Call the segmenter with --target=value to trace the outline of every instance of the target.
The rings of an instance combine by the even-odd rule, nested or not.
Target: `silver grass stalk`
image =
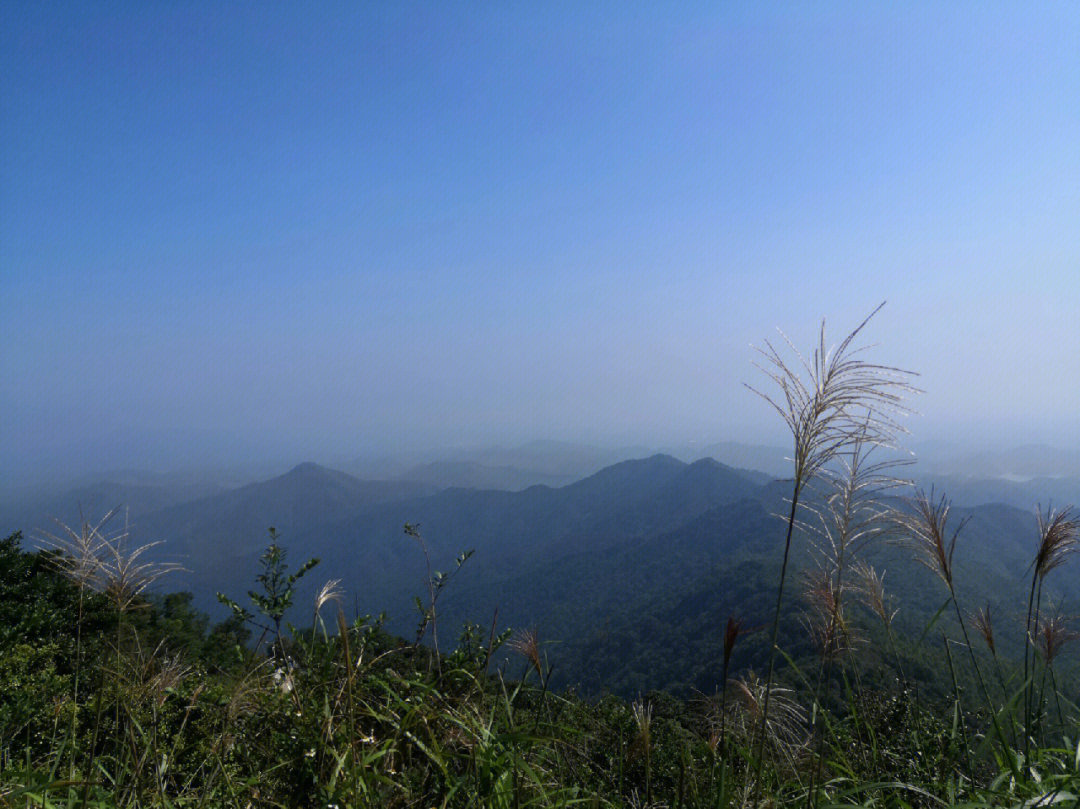
[[[892,607],[887,598],[884,586],[884,573],[879,574],[869,563],[859,560],[853,566],[854,583],[853,591],[859,601],[871,611],[880,618],[887,631],[891,629],[892,622],[899,610]]]
[[[120,508],[114,508],[94,525],[84,521],[78,531],[58,520],[60,533],[41,532],[40,539],[48,548],[60,552],[54,562],[61,572],[81,587],[88,587],[107,596],[114,604],[119,612],[125,612],[137,597],[162,576],[185,569],[179,564],[167,562],[140,561],[140,557],[147,551],[162,544],[160,540],[132,548],[128,544],[131,534],[127,528],[111,533],[105,532],[105,526],[118,512]]]
[[[316,595],[313,606],[312,639],[314,643],[316,628],[321,625],[323,630],[324,638],[326,635],[326,629],[320,614],[322,608],[328,603],[332,601],[340,604],[343,594],[341,587],[341,579],[331,579],[324,583]]]
[[[157,541],[130,548],[125,545],[130,534],[125,532],[113,541],[104,542],[102,559],[98,573],[98,586],[113,602],[119,612],[125,612],[142,593],[164,575],[184,570],[178,563],[166,562],[140,561],[140,557],[150,549],[162,545],[163,541]]]
[[[897,530],[902,542],[906,542],[914,551],[916,560],[939,577],[953,596],[954,590],[953,559],[959,534],[970,519],[965,517],[950,534],[948,524],[952,504],[944,495],[935,499],[933,490],[928,494],[921,489],[916,491],[914,498],[908,499],[904,509],[894,510],[891,514],[891,520]]]
[[[1025,624],[1025,651],[1024,672],[1025,682],[1029,684],[1025,698],[1025,724],[1030,727],[1032,718],[1032,701],[1035,660],[1033,647],[1039,626],[1042,586],[1047,575],[1065,562],[1068,556],[1076,551],[1080,537],[1080,520],[1075,515],[1071,506],[1058,510],[1048,506],[1045,512],[1040,506],[1036,511],[1039,541],[1034,562],[1028,609]],[[1030,734],[1025,734],[1025,745],[1029,744]]]
[[[796,767],[796,755],[808,742],[806,730],[807,718],[806,712],[794,698],[794,693],[791,689],[769,684],[751,671],[745,677],[732,682],[737,708],[733,716],[737,728],[747,737],[765,720],[765,739],[776,754],[787,763],[793,771]],[[770,701],[774,705],[770,717],[765,716],[764,705]]]
[[[901,457],[889,457],[879,460],[871,456],[880,447],[867,436],[870,415],[853,437],[850,447],[837,454],[832,463],[822,468],[819,474],[827,493],[822,504],[808,509],[816,518],[809,521],[810,549],[816,558],[818,569],[809,573],[804,595],[808,608],[803,617],[804,626],[817,644],[820,658],[814,693],[814,730],[822,716],[823,706],[828,704],[832,680],[832,666],[839,657],[863,640],[846,619],[847,574],[856,554],[883,535],[887,526],[886,512],[879,499],[890,490],[909,483],[894,476],[895,469],[911,462]],[[816,795],[815,786],[822,774],[824,735],[819,737],[817,765],[814,769],[806,804],[811,807]],[[820,698],[824,686],[824,699]]]
[[[108,511],[95,525],[84,519],[77,530],[56,518],[52,518],[60,529],[58,533],[40,531],[38,537],[40,542],[49,549],[58,553],[52,561],[60,572],[81,588],[90,587],[95,590],[105,545],[109,539],[105,530],[107,525],[119,511],[118,507]]]
[[[895,435],[905,431],[898,420],[907,413],[905,399],[918,390],[911,385],[912,373],[890,366],[869,362],[862,357],[867,347],[856,346],[855,342],[869,321],[881,309],[882,303],[833,349],[826,348],[824,320],[821,326],[818,345],[808,360],[781,331],[784,342],[796,359],[790,362],[767,340],[763,349],[757,349],[762,358],[756,365],[780,391],[771,395],[748,385],[749,389],[762,398],[778,413],[790,431],[793,442],[793,476],[784,552],[773,623],[766,685],[771,686],[775,669],[776,642],[793,531],[797,520],[800,497],[808,483],[833,460],[860,439],[870,446],[891,446]],[[757,783],[760,784],[760,770],[769,710],[770,689],[765,689],[757,749]]]
[[[892,520],[899,532],[901,541],[905,541],[913,547],[918,561],[937,575],[946,586],[981,693],[987,709],[990,713],[995,734],[1003,749],[1009,745],[1002,730],[980,667],[978,663],[956,592],[953,562],[958,537],[970,518],[963,518],[950,533],[949,520],[951,502],[943,495],[935,500],[932,490],[929,496],[923,490],[918,490],[915,497],[907,502],[907,508],[893,511]]]

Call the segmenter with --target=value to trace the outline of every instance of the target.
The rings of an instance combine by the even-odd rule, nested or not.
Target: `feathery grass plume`
[[[631,704],[631,710],[635,728],[635,735],[631,750],[647,757],[651,754],[652,746],[651,728],[652,712],[652,704],[640,698]]]
[[[853,591],[859,601],[871,611],[880,618],[886,629],[890,629],[893,621],[899,610],[891,608],[884,586],[884,573],[879,575],[873,566],[863,560],[859,560],[854,564],[852,569],[854,578]]]
[[[56,518],[52,518],[60,529],[59,533],[39,531],[39,541],[49,549],[58,552],[52,559],[57,569],[79,587],[90,587],[96,590],[97,577],[100,569],[103,546],[108,539],[104,528],[119,512],[119,506],[109,511],[94,525],[83,518],[78,531]]]
[[[1070,554],[1076,552],[1080,538],[1080,520],[1074,512],[1073,506],[1061,510],[1047,509],[1045,513],[1040,508],[1037,512],[1039,535],[1039,545],[1035,561],[1035,573],[1039,578],[1043,578],[1054,569],[1062,565]]]
[[[340,589],[341,579],[330,579],[321,587],[315,598],[314,605],[314,610],[317,615],[325,605],[331,601],[340,602],[343,594],[342,590]]]
[[[892,630],[892,624],[900,609],[892,607],[893,601],[887,596],[884,584],[884,571],[880,575],[873,566],[864,560],[858,560],[853,564],[852,571],[853,578],[852,591],[855,599],[880,619],[885,629],[887,643],[895,663],[896,671],[905,684],[907,679],[902,660]]]
[[[830,466],[822,469],[818,475],[827,493],[820,506],[806,506],[815,518],[808,521],[804,525],[810,538],[810,548],[817,558],[819,566],[841,578],[856,555],[872,543],[884,537],[889,529],[889,513],[880,500],[894,489],[909,486],[911,482],[894,474],[895,470],[913,463],[911,459],[900,457],[887,457],[878,461],[871,456],[881,445],[871,443],[871,437],[865,434],[865,425],[853,434],[851,446],[838,453]]]
[[[803,624],[808,634],[813,640],[822,660],[832,660],[857,645],[862,639],[846,619],[842,596],[842,588],[828,572],[821,570],[811,570],[804,574],[805,585],[803,595],[806,608],[802,617]]]
[[[734,680],[732,684],[738,707],[733,716],[738,728],[747,739],[765,718],[764,707],[767,695],[774,707],[765,724],[767,742],[774,751],[794,769],[796,753],[809,741],[806,731],[807,717],[806,712],[793,697],[794,692],[790,689],[768,684],[752,671],[743,678]]]
[[[883,302],[833,349],[826,348],[825,325],[822,321],[818,344],[808,361],[784,334],[780,333],[796,361],[786,360],[771,342],[766,341],[764,349],[757,349],[763,360],[757,366],[779,389],[779,394],[771,395],[748,385],[749,389],[770,404],[786,424],[793,440],[793,479],[783,557],[773,622],[766,684],[772,684],[775,667],[776,645],[792,536],[804,487],[840,453],[860,440],[871,446],[891,446],[895,435],[905,431],[897,420],[908,413],[904,403],[906,398],[917,391],[910,383],[913,374],[895,367],[870,362],[861,357],[867,347],[856,346],[855,342],[869,321],[883,307]],[[759,769],[769,709],[770,688],[765,688],[757,755]]]
[[[989,604],[975,611],[971,616],[970,622],[972,626],[983,638],[992,655],[996,655],[996,647],[991,612],[991,608]]]
[[[1060,729],[1065,727],[1058,686],[1054,672],[1054,661],[1064,645],[1080,638],[1080,634],[1070,626],[1071,619],[1063,615],[1057,608],[1040,618],[1036,631],[1035,647],[1042,656],[1044,663],[1038,697],[1033,699],[1037,713],[1034,719],[1034,724],[1039,725],[1045,701],[1047,674],[1051,676],[1055,700],[1057,704],[1058,721]],[[1034,679],[1034,660],[1032,666],[1032,679]]]
[[[652,704],[639,699],[632,703],[631,710],[635,728],[635,734],[628,752],[630,759],[639,756],[643,758],[645,767],[645,799],[647,803],[652,801],[652,735],[651,731],[652,717]]]
[[[1025,624],[1025,650],[1024,671],[1025,683],[1034,679],[1034,652],[1032,648],[1040,625],[1040,613],[1042,586],[1047,575],[1066,561],[1067,557],[1077,549],[1080,521],[1076,517],[1071,506],[1058,510],[1048,506],[1045,513],[1040,506],[1036,511],[1039,541],[1034,561],[1028,608]],[[1025,697],[1025,720],[1029,726],[1031,722],[1033,689],[1031,684]],[[1025,734],[1026,744],[1031,734]]]
[[[1030,635],[1037,627],[1042,582],[1051,571],[1064,564],[1070,554],[1076,552],[1080,538],[1080,520],[1075,515],[1071,506],[1061,510],[1055,510],[1049,506],[1045,512],[1040,508],[1036,510],[1039,538],[1039,542],[1034,562],[1031,591],[1027,621],[1027,630]]]
[[[715,753],[718,743],[721,747],[721,752],[726,754],[726,726],[728,683],[730,663],[735,643],[743,630],[743,619],[729,615],[726,626],[724,636],[722,672],[719,713],[720,721],[715,743],[710,740],[710,748]]]
[[[178,727],[165,720],[161,709],[193,669],[182,662],[180,655],[167,655],[164,639],[152,650],[144,649],[135,633],[130,653],[117,659],[117,667],[111,672],[116,685],[117,712],[113,738],[118,741],[126,737],[128,752],[121,766],[128,789],[137,804],[145,804],[148,790],[162,795],[174,746],[186,720]]]
[[[716,755],[720,747],[722,739],[722,730],[715,727],[710,726],[709,734],[706,740],[706,744],[711,754]]]
[[[340,610],[340,603],[344,592],[340,589],[341,579],[330,579],[322,585],[315,597],[313,606],[312,639],[314,643],[316,628],[322,626],[324,638],[328,635],[320,614],[322,608],[331,601],[338,603]]]
[[[992,656],[997,681],[1004,699],[1008,701],[1010,694],[996,650],[996,641],[993,624],[991,607],[988,602],[984,607],[976,610],[970,617],[970,623],[983,639]],[[1010,729],[1012,733],[1014,746],[1016,746],[1015,731],[1015,724],[1010,722]]]
[[[881,498],[894,488],[909,485],[909,481],[894,476],[893,470],[912,462],[903,458],[871,459],[872,453],[880,446],[870,442],[864,427],[853,436],[851,446],[838,454],[831,466],[821,470],[820,476],[830,492],[820,505],[806,506],[816,519],[803,524],[809,536],[809,547],[816,558],[821,574],[831,579],[830,587],[833,605],[840,610],[847,587],[845,579],[849,567],[856,562],[857,555],[873,542],[885,536],[890,526],[889,510],[880,504]]]
[[[184,570],[180,564],[168,562],[138,561],[147,550],[163,544],[161,540],[130,548],[126,547],[126,541],[131,535],[126,531],[114,539],[103,542],[103,552],[98,574],[100,586],[103,593],[112,600],[118,611],[122,613],[128,610],[144,591],[164,575]]]
[[[869,433],[870,414],[853,434],[850,445],[838,452],[832,462],[820,470],[819,477],[828,492],[821,504],[806,507],[817,518],[806,525],[810,549],[817,560],[819,570],[807,574],[804,595],[808,608],[803,614],[802,621],[810,636],[816,642],[820,659],[814,691],[814,731],[824,718],[822,704],[828,704],[832,681],[832,667],[841,654],[852,649],[860,639],[853,633],[845,617],[848,570],[856,554],[883,535],[888,520],[879,499],[891,489],[908,483],[893,475],[895,469],[911,462],[900,457],[872,458],[873,452],[880,447]],[[817,762],[808,792],[808,807],[813,806],[816,794],[815,786],[822,773],[824,757],[824,736],[820,735]],[[824,685],[824,700],[819,700]]]
[[[83,518],[78,531],[56,518],[52,518],[60,529],[59,533],[39,531],[39,541],[54,553],[52,563],[60,573],[74,583],[78,589],[78,609],[76,619],[76,644],[74,668],[74,700],[78,704],[82,667],[82,633],[84,602],[87,589],[95,590],[102,561],[103,546],[106,541],[105,526],[120,512],[118,506],[107,512],[94,526]]]
[[[157,659],[156,670],[150,681],[150,686],[156,705],[160,708],[164,703],[169,693],[177,688],[192,671],[192,667],[185,663],[181,655],[175,654],[170,656],[164,656]]]
[[[103,528],[119,512],[119,507],[111,510],[94,526],[84,521],[79,532],[56,519],[62,531],[61,535],[42,531],[40,536],[43,543],[60,553],[54,561],[60,571],[81,587],[88,587],[105,595],[113,602],[119,612],[125,612],[138,597],[159,578],[171,572],[184,570],[178,563],[138,561],[145,552],[164,543],[157,541],[133,548],[127,547],[131,534],[127,528],[108,534]]]
[[[265,696],[279,690],[280,677],[276,679],[274,675],[277,670],[272,668],[274,662],[270,659],[264,659],[235,677],[230,684],[231,689],[225,704],[226,729],[230,728],[243,716],[254,713]],[[233,740],[230,736],[226,749],[231,746]]]
[[[131,549],[126,545],[131,535],[128,527],[110,534],[105,532],[104,527],[119,511],[119,506],[110,511],[94,527],[84,520],[79,532],[56,519],[62,530],[61,534],[42,533],[42,542],[59,552],[55,562],[59,570],[77,584],[79,591],[79,605],[76,658],[76,680],[77,684],[81,649],[82,608],[84,592],[87,588],[99,592],[111,601],[118,615],[115,638],[115,662],[113,688],[115,699],[114,724],[119,728],[121,702],[120,679],[124,616],[147,588],[165,574],[182,569],[179,564],[139,561],[143,553],[163,543],[153,542]],[[105,680],[101,681],[97,694],[93,735],[89,748],[86,770],[92,771],[96,765],[98,735],[103,717]],[[83,802],[88,801],[89,782],[83,786]]]
[[[861,432],[871,443],[889,445],[896,434],[906,432],[897,419],[910,413],[903,403],[908,396],[919,391],[908,381],[916,374],[895,367],[868,362],[860,357],[868,346],[855,347],[853,343],[873,316],[883,307],[883,302],[834,348],[826,349],[825,322],[820,325],[819,344],[808,361],[781,331],[781,336],[798,361],[797,365],[786,360],[771,342],[765,340],[765,349],[756,349],[763,358],[762,364],[754,364],[780,388],[781,396],[773,396],[747,384],[749,389],[770,404],[783,419],[794,439],[794,477],[797,482],[806,482],[852,441],[853,435]]]
[[[920,488],[913,497],[907,500],[907,509],[892,511],[892,521],[900,533],[901,541],[909,543],[914,549],[917,560],[940,578],[952,594],[954,590],[953,561],[958,536],[970,518],[963,518],[950,535],[948,528],[948,520],[952,503],[943,495],[935,500],[933,490],[928,494]]]
[[[510,649],[524,658],[543,680],[543,674],[537,632],[533,629],[526,629],[518,632],[507,644]]]
[[[724,635],[723,654],[723,666],[726,680],[726,672],[729,666],[735,643],[742,632],[744,622],[742,618],[738,618],[733,616],[729,616],[726,626]]]
[[[1070,624],[1070,620],[1059,611],[1055,611],[1042,617],[1036,630],[1036,646],[1047,665],[1051,665],[1064,645],[1080,638],[1080,633],[1073,629]]]
[[[900,534],[900,540],[913,546],[918,561],[937,575],[947,587],[949,595],[946,605],[951,602],[986,709],[990,714],[996,738],[1016,775],[1016,761],[1001,726],[974,649],[956,592],[953,563],[957,538],[971,517],[964,517],[950,535],[948,523],[951,503],[944,495],[937,499],[920,489],[913,500],[908,500],[908,508],[894,511],[892,519]],[[943,636],[946,650],[948,650],[948,639]],[[957,690],[957,703],[959,706],[959,691]]]
[[[161,640],[154,649],[146,651],[136,636],[131,653],[127,657],[125,670],[120,673],[134,691],[160,707],[169,691],[181,683],[193,670],[184,660],[180,653],[169,654],[166,648],[166,640]]]

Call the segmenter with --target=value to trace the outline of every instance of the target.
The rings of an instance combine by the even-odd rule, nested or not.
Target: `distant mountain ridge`
[[[556,487],[568,484],[574,480],[573,475],[560,475],[509,466],[489,466],[473,461],[438,461],[415,466],[400,475],[399,480],[422,482],[444,488],[504,489],[510,491],[519,491],[534,485]]]
[[[1051,505],[1062,506],[1070,504],[1080,505],[1080,477],[1040,477],[1022,480],[1016,480],[999,477],[964,476],[931,474],[925,474],[918,477],[918,482],[922,488],[946,494],[955,503],[966,506],[974,506],[996,503],[1006,504],[1030,513],[1040,506],[1047,507]]]
[[[41,493],[21,501],[6,503],[0,510],[0,536],[5,536],[19,529],[28,534],[41,530],[54,531],[57,527],[56,520],[75,527],[84,519],[96,522],[112,509],[123,507],[117,521],[120,526],[125,519],[139,519],[144,515],[176,505],[200,500],[224,492],[222,488],[213,484],[163,482],[158,484],[117,481],[109,479],[86,484],[58,493]]]
[[[196,581],[209,559],[222,555],[231,560],[247,562],[252,560],[252,553],[265,546],[268,527],[273,526],[286,538],[297,535],[302,529],[325,525],[381,503],[431,495],[436,488],[426,484],[403,481],[362,481],[344,473],[311,463],[302,463],[281,476],[145,515],[136,523],[135,530],[138,541],[165,540]]]
[[[956,454],[934,460],[927,464],[928,470],[938,474],[964,478],[998,478],[1017,481],[1025,481],[1040,478],[1069,478],[1080,479],[1080,450],[1069,449],[1039,444],[1029,444],[1005,449],[994,449]]]
[[[707,688],[715,677],[720,625],[733,613],[756,625],[766,621],[783,539],[776,513],[783,511],[791,484],[705,458],[687,463],[667,454],[621,461],[563,486],[535,485],[519,490],[454,487],[407,480],[366,480],[312,463],[299,464],[284,474],[226,491],[214,491],[177,503],[181,489],[153,490],[131,514],[135,543],[165,540],[154,552],[188,569],[162,583],[170,590],[190,589],[203,609],[220,610],[214,595],[218,590],[240,598],[252,585],[269,526],[276,527],[293,566],[314,555],[323,563],[301,582],[294,619],[303,625],[313,591],[329,578],[342,579],[346,614],[389,611],[392,629],[407,635],[416,624],[412,596],[423,593],[426,570],[422,549],[401,530],[406,522],[418,525],[435,569],[452,570],[455,555],[471,548],[476,553],[451,582],[441,603],[442,637],[452,637],[461,621],[488,621],[497,608],[501,623],[536,627],[543,637],[561,642],[553,651],[562,684],[576,683],[586,689],[617,688],[630,693],[658,686]],[[966,608],[993,601],[998,615],[1010,616],[1012,596],[1034,551],[1034,517],[1031,510],[993,503],[955,510],[955,517],[971,516],[957,547],[958,577]],[[884,545],[874,556],[900,600],[899,625],[921,626],[941,601],[940,585],[902,549]],[[792,560],[794,575],[790,609],[799,610],[798,571],[812,565],[804,537],[796,537]],[[1074,599],[1080,595],[1075,564],[1055,583]],[[124,488],[102,487],[103,497],[125,494]],[[796,633],[784,640],[797,647],[807,639]]]
[[[133,524],[136,541],[165,540],[163,554],[182,563],[189,570],[169,584],[194,590],[204,607],[213,607],[213,592],[222,588],[241,592],[249,586],[270,525],[276,527],[293,558],[320,556],[326,569],[350,581],[371,609],[404,605],[422,582],[421,554],[401,536],[404,522],[419,523],[437,565],[444,566],[457,552],[474,547],[477,555],[462,576],[492,574],[530,559],[551,558],[587,547],[598,549],[670,528],[712,507],[752,496],[760,488],[756,481],[711,459],[688,465],[665,455],[612,465],[584,479],[562,487],[534,486],[519,492],[452,488],[439,491],[434,485],[407,481],[361,481],[345,473],[312,464],[300,464],[282,476],[141,515]]]

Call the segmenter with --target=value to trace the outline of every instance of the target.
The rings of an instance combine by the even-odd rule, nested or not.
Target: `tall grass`
[[[792,484],[780,576],[772,622],[768,666],[757,748],[757,760],[762,761],[769,714],[771,687],[774,679],[778,634],[793,535],[799,518],[799,506],[805,490],[836,458],[858,445],[891,447],[894,437],[902,428],[897,419],[905,413],[905,398],[916,390],[909,382],[913,374],[895,367],[871,362],[863,358],[866,349],[855,342],[872,317],[882,308],[882,303],[834,348],[827,347],[824,320],[820,328],[818,344],[809,358],[804,357],[785,335],[781,334],[791,357],[785,357],[769,340],[759,352],[762,362],[758,367],[780,390],[774,393],[765,392],[751,386],[751,390],[765,400],[782,418],[792,437]]]
[[[1052,705],[1058,741],[1044,727],[1019,775],[995,757],[986,713],[969,713],[959,698],[947,710],[899,691],[862,685],[859,667],[836,646],[829,653],[841,677],[841,708],[817,692],[833,678],[804,677],[802,687],[774,684],[750,672],[724,679],[718,703],[683,703],[652,693],[630,703],[611,698],[591,703],[549,689],[551,671],[534,630],[508,635],[468,628],[438,666],[430,666],[429,651],[389,636],[368,619],[348,620],[338,608],[331,633],[318,617],[334,605],[332,582],[311,604],[312,627],[285,633],[282,651],[291,663],[284,667],[269,648],[265,654],[242,650],[234,662],[220,669],[148,639],[144,614],[152,607],[131,602],[125,643],[92,658],[86,680],[93,684],[78,722],[55,725],[49,747],[0,763],[0,803],[13,806],[172,807],[176,806],[525,807],[723,807],[772,805],[865,806],[1007,806],[1080,794],[1076,709],[1058,686],[1054,669],[1069,649],[1070,624],[1054,610],[1043,610],[1037,635],[1043,675],[1034,702]],[[730,666],[742,626],[733,618],[724,633],[725,669]],[[871,598],[887,627],[893,614],[881,592]],[[819,617],[825,626],[849,622],[830,605]],[[758,755],[761,721],[766,723],[764,754]],[[515,668],[498,647],[525,662]],[[799,661],[787,661],[799,681]]]
[[[732,616],[723,628],[717,695],[687,703],[658,692],[588,701],[551,690],[552,669],[537,632],[465,626],[454,646],[438,625],[438,597],[451,578],[429,571],[416,639],[409,643],[386,634],[379,620],[344,615],[338,580],[327,581],[305,612],[311,626],[292,629],[284,619],[298,573],[287,573],[283,546],[263,561],[258,617],[225,597],[238,617],[258,622],[275,640],[269,648],[236,643],[227,656],[156,631],[147,587],[174,567],[146,562],[146,546],[130,548],[126,530],[108,533],[109,519],[61,529],[48,537],[50,573],[65,582],[68,625],[0,650],[0,807],[308,807],[590,807],[672,809],[787,806],[1006,807],[1076,806],[1080,800],[1080,716],[1070,684],[1058,680],[1078,632],[1043,591],[1045,580],[1077,548],[1077,524],[1070,510],[1039,512],[1039,536],[1027,601],[1023,666],[999,655],[1003,630],[986,608],[971,615],[962,606],[963,581],[953,561],[965,521],[954,521],[948,498],[918,492],[896,511],[886,507],[900,482],[890,445],[911,375],[865,361],[854,343],[866,320],[829,352],[823,330],[812,359],[789,366],[770,345],[764,353],[780,393],[765,397],[785,418],[794,439],[794,470],[780,576],[762,676],[738,664],[745,624]],[[947,590],[940,648],[906,636],[894,622],[896,607],[864,551],[896,534]],[[805,538],[810,565],[801,626],[816,641],[817,656],[790,657],[777,643],[793,541]],[[52,591],[33,578],[36,560],[10,540],[0,542],[0,587],[17,587],[29,610]],[[920,670],[933,663],[953,687],[949,700],[921,696],[904,670],[904,650]],[[882,642],[885,677],[852,652]],[[77,651],[67,669],[60,650],[67,631]],[[968,628],[974,628],[991,656],[977,655]],[[993,695],[982,673],[989,659],[998,684]],[[416,525],[405,531],[428,554]],[[970,699],[970,676],[978,687],[978,705]]]

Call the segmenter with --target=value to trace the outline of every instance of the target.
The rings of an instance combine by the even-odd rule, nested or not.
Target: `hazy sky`
[[[160,467],[250,455],[322,458],[401,446],[510,443],[540,437],[609,442],[779,441],[778,423],[741,384],[755,379],[750,345],[784,330],[806,345],[823,315],[838,336],[884,299],[890,302],[868,329],[878,359],[922,372],[915,436],[1009,443],[1037,440],[1080,446],[1080,10],[1072,3],[612,4],[570,3],[42,3],[7,1],[0,11],[0,437],[3,472],[139,462]]]

